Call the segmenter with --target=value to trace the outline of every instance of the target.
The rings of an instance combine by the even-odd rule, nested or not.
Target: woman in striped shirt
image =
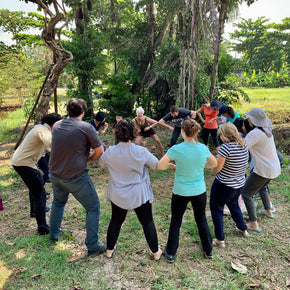
[[[218,165],[212,171],[217,174],[215,179],[212,185],[210,199],[210,208],[215,230],[215,239],[213,239],[213,246],[221,247],[225,247],[225,239],[223,225],[223,216],[224,206],[227,205],[231,213],[232,218],[236,224],[236,228],[240,230],[245,237],[248,235],[247,226],[244,221],[242,213],[238,203],[239,196],[245,183],[245,173],[248,163],[249,153],[246,144],[234,125],[231,123],[225,123],[219,128],[218,133],[223,143],[218,152],[217,161]]]

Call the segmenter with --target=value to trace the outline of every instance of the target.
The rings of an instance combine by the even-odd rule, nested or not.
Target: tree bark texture
[[[55,12],[52,12],[48,6],[46,6],[44,2],[40,0],[28,0],[28,1],[39,5],[42,9],[45,15],[45,26],[42,33],[42,37],[53,53],[56,61],[51,66],[51,70],[46,83],[45,83],[43,91],[41,100],[37,110],[36,115],[35,124],[40,123],[43,116],[48,112],[50,105],[49,105],[51,97],[56,89],[59,77],[62,72],[64,68],[73,58],[73,56],[71,52],[64,49],[61,43],[61,39],[60,34],[62,29],[67,23],[67,19],[63,3],[58,0],[52,0],[52,5],[54,8]],[[62,26],[58,28],[57,36],[58,40],[56,40],[56,25],[62,22],[65,22]]]
[[[224,28],[225,22],[227,18],[228,10],[229,0],[222,0],[220,1],[219,10],[218,32],[217,39],[214,54],[214,59],[211,78],[211,83],[209,93],[209,98],[212,99],[214,94],[215,86],[216,88],[216,83],[218,67],[219,59],[220,45],[223,40],[222,37],[224,30]]]

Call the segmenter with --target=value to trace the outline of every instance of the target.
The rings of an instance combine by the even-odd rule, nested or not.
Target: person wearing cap
[[[269,183],[273,179],[281,174],[281,169],[279,159],[277,155],[276,149],[272,132],[272,126],[271,121],[267,117],[265,111],[260,108],[255,108],[244,114],[249,119],[249,124],[253,129],[246,135],[245,140],[251,155],[251,157],[255,165],[246,181],[242,194],[249,217],[248,230],[259,233],[261,230],[257,221],[256,209],[254,201],[254,196],[258,191]],[[264,215],[269,218],[274,218],[271,208],[268,192],[266,190],[259,193],[264,207],[265,208]]]
[[[208,97],[202,98],[200,102],[202,107],[198,109],[196,113],[204,125],[204,127],[202,133],[203,138],[203,142],[207,147],[208,145],[208,139],[210,133],[211,137],[216,150],[218,150],[219,144],[218,145],[217,130],[218,126],[217,121],[216,119],[219,106],[218,101],[214,99],[211,103]],[[204,112],[205,118],[205,120],[202,116],[201,112]],[[208,124],[211,119],[215,119],[212,123]]]
[[[170,142],[170,147],[171,147],[176,144],[177,140],[181,133],[181,124],[183,120],[184,119],[189,117],[193,119],[197,118],[196,117],[196,111],[188,110],[184,108],[179,108],[175,105],[174,105],[170,107],[170,112],[163,117],[163,118],[158,121],[160,125],[169,129],[172,131],[172,134]],[[165,123],[170,120],[174,125],[174,127],[171,126]]]
[[[222,116],[226,117],[226,122],[234,123],[235,120],[240,117],[239,113],[236,111],[231,107],[226,105],[222,105],[219,109],[218,117]]]

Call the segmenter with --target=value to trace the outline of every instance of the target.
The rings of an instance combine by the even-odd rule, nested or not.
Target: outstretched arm
[[[103,145],[100,146],[93,149],[92,153],[90,153],[88,160],[89,161],[97,160],[103,153],[104,151],[104,149]]]
[[[109,125],[107,122],[105,122],[104,127],[102,131],[99,133],[105,134],[106,131]]]
[[[147,127],[143,130],[146,131],[147,131],[151,128],[155,128],[154,127],[159,124],[157,121],[148,117],[145,117],[147,122],[151,125]]]
[[[218,154],[217,159],[217,166],[211,170],[213,171],[212,172],[216,174],[217,173],[221,171],[225,163],[226,158]]]
[[[207,160],[205,164],[205,168],[211,169],[216,167],[217,165],[217,161],[215,157],[211,154],[210,155],[210,156]]]
[[[171,126],[166,124],[166,122],[162,119],[160,119],[158,123],[162,126],[167,128],[171,130],[172,131],[174,131],[174,128]]]
[[[197,112],[195,111],[191,111],[190,117],[193,119],[197,118],[196,117]]]
[[[163,170],[170,169],[175,170],[175,165],[171,163],[169,163],[171,159],[170,158],[166,153],[159,161],[157,167],[158,170]]]

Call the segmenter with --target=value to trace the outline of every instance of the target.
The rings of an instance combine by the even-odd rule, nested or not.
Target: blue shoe
[[[174,255],[169,255],[166,251],[166,249],[165,249],[163,254],[164,254],[165,257],[167,262],[170,263],[174,263],[174,257],[175,259]]]
[[[252,229],[248,228],[247,230],[252,232],[261,233],[261,229]]]
[[[271,215],[269,215],[264,212],[263,215],[264,216],[271,219],[275,219],[275,215],[269,216]]]

